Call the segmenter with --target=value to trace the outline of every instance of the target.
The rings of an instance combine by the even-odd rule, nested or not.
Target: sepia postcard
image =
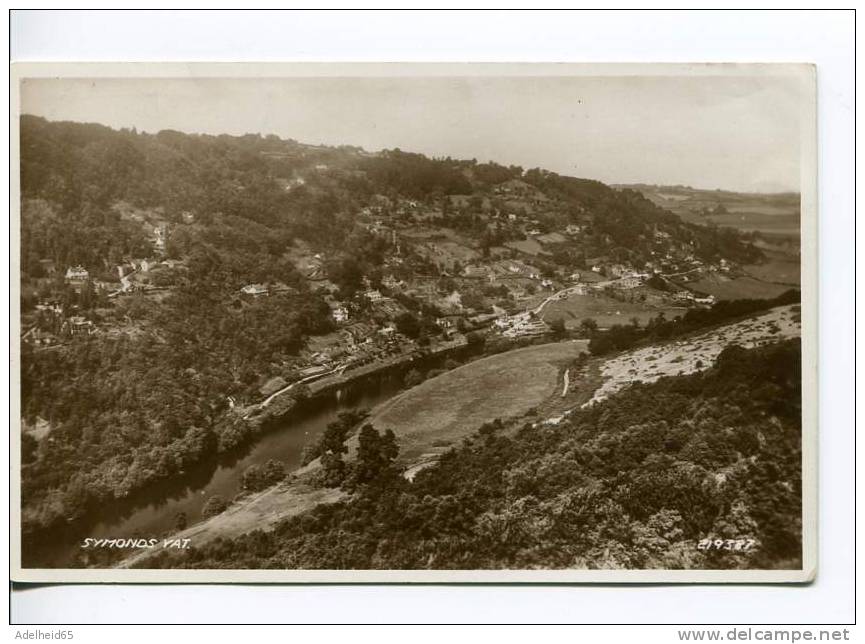
[[[11,66],[12,180],[11,392],[12,580],[26,582],[645,583],[808,582],[817,571],[817,196],[816,69],[805,64],[250,64],[36,63]]]

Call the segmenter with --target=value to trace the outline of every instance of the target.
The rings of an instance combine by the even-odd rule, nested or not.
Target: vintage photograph
[[[20,581],[434,581],[438,582],[809,581],[816,572],[816,73],[811,65],[597,65],[505,64],[255,65],[31,64],[13,68],[13,230],[12,393],[13,578]]]

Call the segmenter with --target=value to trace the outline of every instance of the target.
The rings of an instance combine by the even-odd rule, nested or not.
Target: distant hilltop
[[[640,183],[630,184],[609,184],[613,188],[619,190],[630,189],[644,193],[648,192],[665,193],[684,195],[716,195],[750,197],[794,197],[798,200],[800,193],[796,191],[777,189],[768,189],[764,191],[736,191],[718,188],[713,189],[701,188],[695,188],[691,186],[679,184],[673,185],[664,185]],[[767,187],[772,188],[772,185],[767,184]]]

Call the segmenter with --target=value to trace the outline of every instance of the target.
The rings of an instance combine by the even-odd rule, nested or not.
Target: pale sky
[[[799,154],[801,105],[805,97],[800,80],[789,76],[721,76],[499,77],[154,79],[25,79],[21,88],[21,111],[55,120],[94,122],[116,128],[127,127],[154,133],[162,129],[214,134],[271,133],[310,144],[357,145],[371,151],[396,147],[433,156],[449,156],[548,169],[558,173],[616,183],[684,184],[702,188],[747,191],[800,190]]]

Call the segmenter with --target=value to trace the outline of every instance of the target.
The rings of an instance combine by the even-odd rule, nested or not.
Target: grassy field
[[[704,216],[685,211],[677,213],[687,222],[705,225],[711,223],[744,231],[757,231],[771,233],[781,233],[798,236],[800,231],[800,221],[798,212],[792,213],[777,213],[771,214],[764,212],[743,211],[722,215],[712,215]]]
[[[708,276],[699,280],[688,283],[689,287],[701,292],[713,295],[719,300],[746,299],[766,299],[775,297],[791,288],[789,285],[772,283],[749,277],[730,279],[717,276]]]
[[[799,196],[794,193],[738,193],[727,191],[702,190],[692,188],[669,186],[665,187],[657,186],[636,185],[631,187],[640,191],[649,199],[658,205],[671,211],[689,222],[704,225],[711,223],[744,231],[758,231],[770,233],[781,233],[799,236],[800,208]],[[714,211],[719,204],[724,207],[728,213],[702,214],[704,210]]]
[[[539,255],[545,252],[542,245],[532,238],[523,240],[511,241],[505,244],[506,247],[534,256]]]
[[[766,282],[771,282],[779,284],[799,285],[801,278],[801,266],[799,260],[781,254],[777,254],[778,258],[770,258],[770,261],[757,265],[747,265],[742,267],[750,276]]]
[[[637,318],[644,325],[649,319],[654,318],[662,311],[669,320],[685,313],[686,309],[678,307],[660,308],[649,306],[636,302],[624,302],[601,295],[574,295],[565,300],[552,302],[544,308],[542,318],[548,323],[558,319],[564,319],[566,328],[571,329],[577,328],[582,320],[586,318],[593,318],[601,328],[606,328],[615,324],[628,324],[632,318]]]
[[[400,449],[400,461],[410,463],[444,452],[448,447],[474,431],[484,422],[519,415],[542,402],[562,387],[559,371],[587,348],[584,340],[528,347],[481,359],[426,381],[392,399],[373,411],[370,421],[378,430],[392,429],[397,437]]]

